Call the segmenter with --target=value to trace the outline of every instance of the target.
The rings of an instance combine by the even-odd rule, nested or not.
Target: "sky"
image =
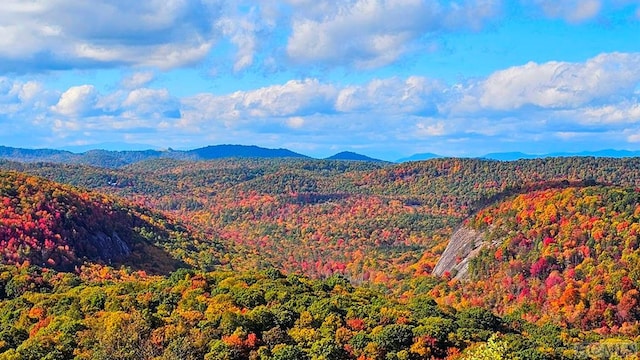
[[[3,0],[0,20],[0,145],[16,147],[82,149],[97,147],[118,149],[151,148],[191,149],[215,144],[239,144],[288,149],[315,157],[326,157],[341,151],[352,151],[388,161],[418,153],[433,153],[450,156],[480,156],[488,153],[517,151],[534,154],[612,149],[640,150],[640,0],[460,0],[456,1],[388,0],[266,0],[259,1],[191,0]]]

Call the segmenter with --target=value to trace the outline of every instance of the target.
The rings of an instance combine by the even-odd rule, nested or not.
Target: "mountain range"
[[[0,146],[0,159],[23,162],[41,162],[79,164],[115,168],[141,161],[151,159],[166,158],[180,160],[208,160],[226,158],[285,158],[312,159],[312,157],[286,149],[273,149],[255,146],[223,144],[225,145],[214,145],[188,150],[174,150],[170,148],[163,150],[150,149],[144,150],[114,150],[92,149],[81,152],[73,152],[68,150],[50,149],[31,149]],[[640,156],[640,151],[606,149],[597,151],[586,151],[574,153],[564,152],[558,152],[538,154],[530,154],[519,152],[510,152],[490,153],[476,158],[503,161],[513,161],[525,159],[535,159],[555,157],[563,157],[582,156],[619,158]],[[357,161],[387,163],[386,161],[349,151],[343,151],[324,159],[329,160]],[[396,160],[397,163],[427,160],[448,157],[433,153],[420,153]]]

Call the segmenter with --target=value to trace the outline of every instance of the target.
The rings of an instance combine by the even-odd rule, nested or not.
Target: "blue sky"
[[[191,0],[150,0],[142,2],[119,0],[94,0],[90,2],[71,0],[4,0],[0,13],[0,145],[32,148],[65,148],[115,142],[121,148],[143,144],[149,147],[188,149],[214,144],[251,144],[274,148],[285,147],[311,156],[324,157],[340,151],[353,151],[388,160],[425,152],[454,156],[477,156],[492,152],[519,151],[533,153],[613,149],[640,150],[640,0],[518,0],[514,1],[470,0],[448,1],[395,0],[267,0],[257,1]]]

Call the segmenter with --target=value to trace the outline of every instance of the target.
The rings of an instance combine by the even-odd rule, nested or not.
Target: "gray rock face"
[[[120,260],[130,255],[131,254],[131,250],[127,243],[122,240],[116,232],[113,232],[112,236],[109,236],[102,231],[92,235],[92,242],[95,246],[99,257],[106,260]]]
[[[448,245],[432,272],[434,275],[441,276],[446,272],[455,273],[455,279],[466,279],[468,268],[468,261],[476,255],[487,244],[484,240],[484,232],[479,231],[463,226],[456,231],[452,236]]]

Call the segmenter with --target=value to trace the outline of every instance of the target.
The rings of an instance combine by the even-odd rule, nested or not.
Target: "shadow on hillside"
[[[180,268],[190,268],[189,265],[175,258],[168,252],[164,249],[152,244],[142,241],[134,245],[131,254],[120,261],[110,264],[115,267],[122,265],[128,267],[136,271],[143,271],[150,275],[167,275]]]
[[[582,188],[603,185],[609,185],[598,182],[592,179],[588,179],[586,180],[577,181],[561,180],[547,181],[545,182],[508,187],[503,191],[473,204],[470,209],[469,216],[490,205],[498,203],[512,196],[529,193],[535,191],[540,191],[554,189],[563,189],[572,187],[575,188]]]

